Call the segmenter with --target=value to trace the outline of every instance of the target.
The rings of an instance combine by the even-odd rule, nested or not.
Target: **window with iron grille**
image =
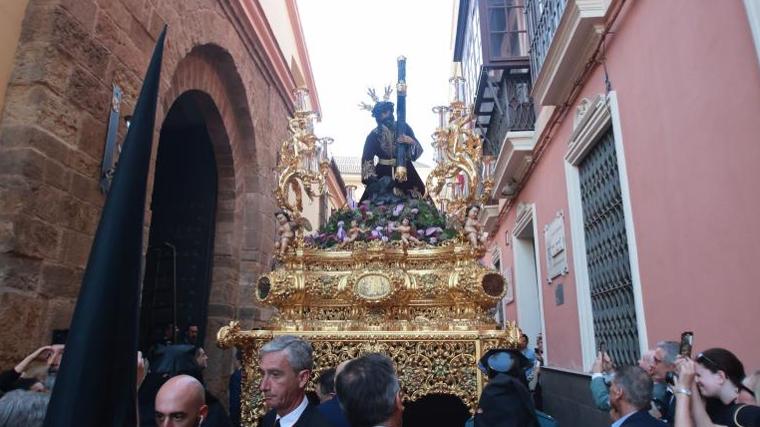
[[[635,364],[639,357],[639,341],[627,236],[620,181],[613,131],[611,125],[579,165],[583,219],[595,342],[606,342],[608,352],[617,364]]]

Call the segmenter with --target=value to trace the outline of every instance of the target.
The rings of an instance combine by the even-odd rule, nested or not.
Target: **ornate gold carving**
[[[304,192],[310,200],[325,193],[325,177],[330,166],[327,150],[332,138],[318,138],[313,132],[313,124],[316,114],[308,110],[308,90],[299,87],[295,92],[297,109],[288,121],[289,138],[282,142],[280,149],[280,158],[276,169],[277,183],[274,193],[277,203],[281,210],[287,212],[291,217],[289,222],[295,223],[295,239],[289,239],[285,242],[280,242],[281,250],[278,256],[282,257],[290,245],[297,250],[303,246],[303,232],[306,222],[302,215],[303,208],[302,197]]]
[[[372,274],[367,274],[358,279],[355,287],[355,291],[359,297],[363,298],[370,301],[374,301],[381,300],[390,295],[393,290],[389,279],[383,275],[370,273]]]
[[[310,388],[314,387],[315,380],[324,369],[337,366],[340,362],[371,352],[381,352],[392,358],[396,364],[403,393],[408,400],[415,400],[432,393],[443,393],[455,395],[474,411],[484,381],[476,366],[478,359],[491,348],[504,347],[516,348],[520,332],[514,324],[508,323],[508,330],[493,330],[450,332],[432,331],[425,332],[349,331],[330,332],[326,331],[242,331],[236,326],[225,327],[225,340],[219,342],[220,347],[229,348],[234,345],[242,350],[243,357],[242,418],[245,426],[253,426],[257,418],[266,413],[258,387],[261,379],[258,369],[258,352],[262,345],[277,335],[294,334],[310,341],[314,349],[315,366],[311,378]]]
[[[475,364],[484,351],[497,347],[517,348],[521,331],[512,322],[502,331],[488,313],[505,294],[508,285],[499,273],[478,264],[486,249],[478,242],[479,224],[465,222],[465,208],[486,198],[493,184],[487,161],[482,154],[482,142],[472,129],[472,115],[460,97],[448,107],[439,108],[441,119],[435,143],[439,163],[428,179],[427,188],[448,218],[458,235],[435,246],[417,242],[410,230],[396,225],[396,231],[407,238],[394,241],[346,241],[329,249],[321,249],[306,244],[303,239],[302,194],[312,197],[324,192],[324,175],[329,164],[325,155],[328,142],[313,135],[313,113],[307,110],[305,92],[299,91],[295,114],[289,121],[290,138],[282,143],[275,196],[280,207],[290,213],[295,235],[283,243],[276,269],[259,277],[255,284],[255,298],[278,309],[263,330],[241,330],[239,322],[232,322],[219,330],[216,338],[221,348],[238,347],[243,353],[242,418],[244,425],[251,426],[265,410],[258,388],[260,381],[258,353],[262,345],[277,335],[294,334],[310,340],[314,348],[315,364],[314,378],[323,370],[367,352],[382,352],[394,359],[406,398],[414,400],[431,393],[446,393],[458,396],[473,410],[484,382]],[[392,131],[385,129],[383,148],[392,158],[395,153]],[[372,160],[362,163],[362,178],[366,180],[377,173]],[[380,164],[393,166],[392,160],[381,159]],[[443,116],[450,111],[452,115],[447,122]],[[371,90],[370,95],[377,101],[377,94]]]

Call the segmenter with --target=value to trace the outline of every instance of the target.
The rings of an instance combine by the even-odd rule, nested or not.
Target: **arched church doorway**
[[[170,109],[162,125],[158,147],[151,204],[152,213],[141,304],[141,348],[147,350],[168,338],[176,344],[186,340],[185,332],[190,324],[198,327],[197,345],[201,345],[205,337],[209,296],[212,276],[218,180],[216,161],[204,113],[213,102],[207,94],[199,91],[189,91],[179,96]],[[176,335],[172,336],[170,324],[174,326]]]
[[[403,423],[404,427],[425,427],[429,426],[444,427],[462,427],[466,421],[471,415],[467,406],[456,396],[448,394],[430,394],[411,402],[405,402],[405,407],[403,415]]]

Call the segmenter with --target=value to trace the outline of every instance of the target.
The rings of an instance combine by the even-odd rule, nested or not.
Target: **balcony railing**
[[[545,59],[566,6],[567,0],[527,0],[526,5],[526,9],[530,42],[530,55],[532,75],[534,79],[538,76]]]
[[[500,147],[507,133],[509,132],[534,130],[535,118],[535,113],[533,101],[529,96],[530,90],[530,73],[506,75],[499,86],[497,102],[503,110],[503,114],[498,114],[498,109],[495,108],[486,136],[493,154],[498,154]]]

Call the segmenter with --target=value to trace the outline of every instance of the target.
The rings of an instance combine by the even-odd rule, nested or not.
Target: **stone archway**
[[[217,197],[214,227],[212,265],[208,295],[205,328],[205,347],[209,356],[209,367],[206,375],[208,387],[219,396],[226,392],[227,376],[231,370],[232,354],[225,355],[214,346],[216,330],[236,317],[240,306],[240,277],[243,241],[246,228],[262,226],[246,215],[245,204],[248,197],[248,188],[256,188],[257,170],[252,115],[247,105],[247,94],[233,59],[222,47],[211,44],[194,47],[177,65],[172,76],[170,87],[162,97],[159,117],[167,118],[173,106],[179,99],[192,94],[196,111],[203,123],[211,144],[217,172]]]
[[[219,116],[209,95],[199,91],[187,91],[175,101],[161,126],[158,151],[156,161],[152,195],[150,200],[151,216],[141,301],[140,332],[141,349],[146,352],[155,344],[165,342],[164,332],[167,325],[177,325],[181,331],[180,342],[191,339],[183,334],[191,324],[200,328],[198,339],[191,344],[203,344],[208,316],[208,305],[213,267],[219,173],[207,122],[219,121]]]

